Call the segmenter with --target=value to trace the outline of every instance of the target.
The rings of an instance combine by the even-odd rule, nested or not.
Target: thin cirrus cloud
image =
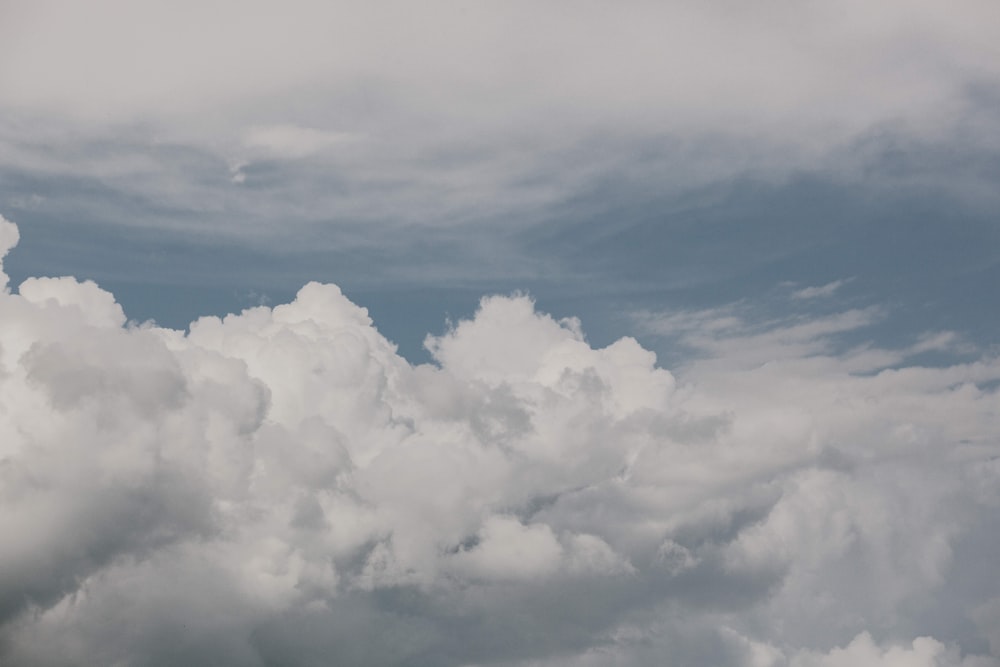
[[[871,325],[878,311],[850,311],[813,320],[754,324],[738,311],[645,314],[637,323],[700,351],[671,373],[631,337],[595,349],[575,319],[555,320],[522,295],[484,297],[475,316],[426,341],[435,363],[412,366],[336,286],[310,283],[289,303],[194,321],[188,333],[128,322],[113,296],[93,283],[68,278],[30,278],[0,295],[0,434],[3,500],[0,504],[0,656],[5,664],[429,665],[696,664],[836,667],[841,665],[983,667],[998,665],[996,612],[1000,599],[992,565],[1000,554],[997,429],[999,363],[989,353],[935,368],[908,361],[930,348],[955,345],[953,335],[928,336],[909,350],[838,346],[832,339]],[[4,220],[0,232],[4,251],[17,244],[18,229]]]

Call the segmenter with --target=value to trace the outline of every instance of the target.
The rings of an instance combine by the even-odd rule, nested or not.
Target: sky
[[[1000,368],[996,287],[1000,282],[1000,9],[993,0],[845,2],[441,1],[422,2],[6,0],[0,6],[0,655],[3,665],[418,665],[439,666],[1000,667]]]

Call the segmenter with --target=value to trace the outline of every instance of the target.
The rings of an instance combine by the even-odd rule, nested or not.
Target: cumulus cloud
[[[701,312],[660,317],[664,331],[682,331],[702,352],[671,374],[631,337],[598,349],[589,344],[578,320],[548,317],[526,295],[484,297],[475,315],[426,340],[435,363],[412,366],[336,286],[310,283],[290,303],[196,320],[187,333],[128,321],[110,293],[74,278],[32,278],[0,296],[0,659],[5,664],[426,665],[695,664],[831,667],[843,665],[998,666],[996,621],[1000,452],[996,441],[1000,364],[993,356],[937,367],[907,366],[908,350],[840,349],[827,339],[841,332],[862,330],[877,314],[859,310],[809,322],[775,323],[754,331],[738,314]],[[1,222],[0,249],[17,243],[16,227]]]

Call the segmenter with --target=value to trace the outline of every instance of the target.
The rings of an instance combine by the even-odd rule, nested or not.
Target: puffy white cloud
[[[484,297],[475,316],[426,341],[436,363],[412,366],[336,286],[310,283],[288,304],[199,319],[185,332],[128,323],[111,293],[71,278],[32,278],[0,297],[0,660],[9,665],[126,664],[326,665],[333,656],[346,664],[698,664],[833,667],[841,664],[985,667],[996,665],[996,511],[1000,508],[999,363],[991,356],[934,368],[907,365],[914,354],[953,347],[955,335],[926,335],[909,349],[839,348],[835,338],[888,315],[867,311],[755,326],[736,310],[643,316],[646,328],[677,337],[695,353],[672,374],[631,337],[595,350],[577,322],[540,314],[528,296]],[[0,249],[17,242],[15,226],[1,222]]]

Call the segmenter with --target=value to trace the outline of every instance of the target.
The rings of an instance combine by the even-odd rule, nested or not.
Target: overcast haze
[[[7,665],[416,665],[764,667],[1000,667],[1000,360],[997,356],[1000,261],[1000,6],[995,2],[378,2],[11,2],[0,5],[0,663]]]

